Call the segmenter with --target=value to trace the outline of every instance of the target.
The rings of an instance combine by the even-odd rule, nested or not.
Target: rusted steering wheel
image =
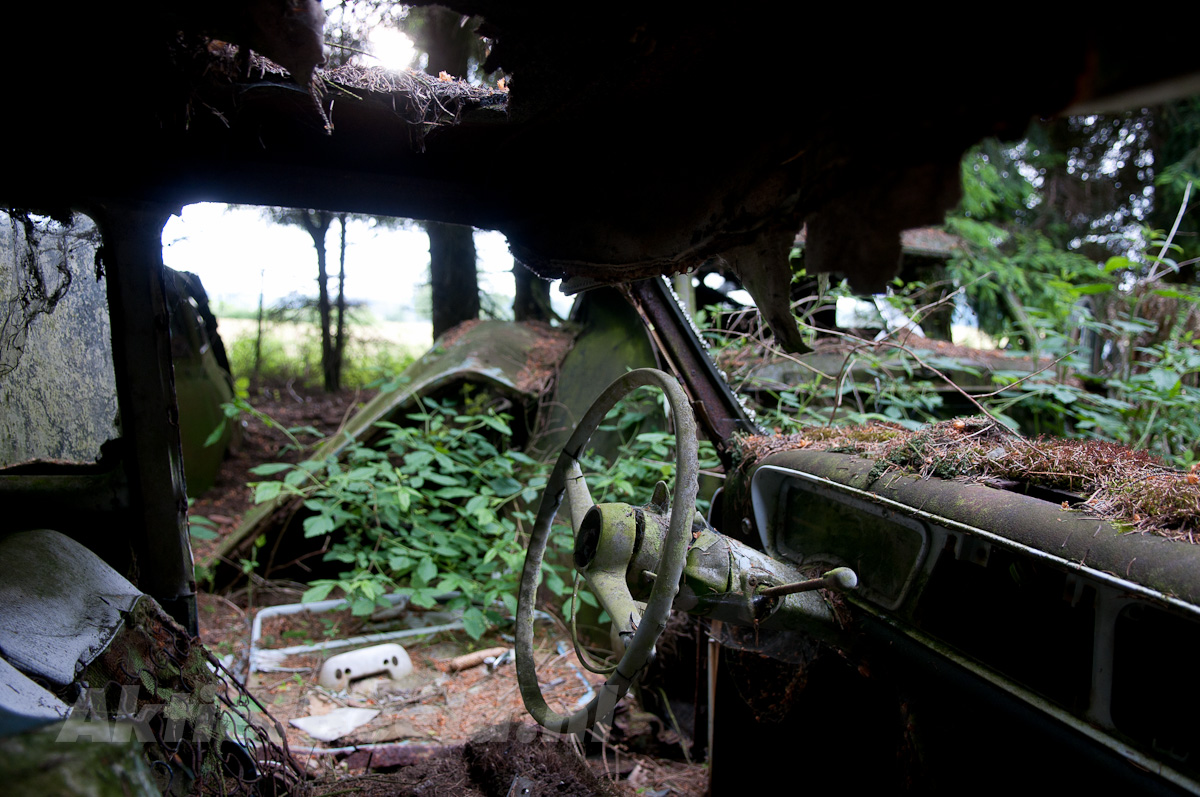
[[[698,482],[696,425],[690,403],[675,377],[654,369],[638,369],[619,377],[599,396],[577,426],[560,455],[545,487],[531,536],[523,570],[516,620],[516,662],[519,686],[525,706],[534,720],[550,731],[580,733],[609,716],[650,659],[656,641],[666,624],[683,572],[694,514]],[[595,550],[599,534],[578,521],[593,507],[577,463],[596,428],[617,402],[638,387],[653,385],[664,391],[671,408],[676,433],[676,472],[668,532],[656,570],[650,596],[640,617],[621,570],[617,578],[612,570],[592,565],[607,553]],[[546,704],[537,679],[533,650],[533,611],[540,572],[551,526],[566,495],[577,530],[575,560],[581,573],[627,641],[625,653],[604,685],[587,705],[569,716],[557,713]]]

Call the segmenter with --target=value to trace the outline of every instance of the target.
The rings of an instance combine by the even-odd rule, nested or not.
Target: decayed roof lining
[[[1136,58],[1121,34],[1064,13],[1044,15],[1035,26],[1048,45],[1036,60],[980,56],[991,20],[960,14],[933,27],[911,20],[862,19],[855,8],[830,8],[818,27],[806,8],[726,9],[720,17],[679,13],[675,4],[651,3],[630,7],[557,7],[552,14],[501,0],[448,1],[457,12],[479,16],[494,46],[487,64],[514,76],[503,113],[492,113],[484,97],[467,97],[452,127],[421,98],[441,99],[440,89],[420,82],[358,100],[328,85],[332,136],[304,94],[209,70],[203,51],[173,62],[171,52],[206,32],[221,32],[242,46],[260,46],[286,66],[290,56],[269,49],[296,38],[296,71],[312,68],[311,27],[289,18],[245,20],[251,3],[153,4],[146,1],[119,10],[86,6],[53,22],[63,41],[50,63],[15,44],[9,58],[43,65],[37,79],[11,86],[13,151],[43,156],[18,159],[5,184],[14,203],[149,201],[176,204],[205,200],[311,207],[465,223],[504,232],[522,260],[545,276],[579,275],[610,282],[687,269],[720,255],[737,271],[776,328],[790,324],[784,305],[790,273],[786,257],[796,230],[808,224],[807,269],[845,272],[857,287],[870,290],[889,279],[898,262],[900,230],[937,222],[957,200],[961,152],[986,135],[1020,136],[1030,117],[1198,73],[1185,48],[1165,48],[1152,59]],[[63,130],[80,130],[67,152],[45,153],[46,141],[61,140]],[[76,91],[66,103],[51,86],[77,86],[81,74],[96,91]],[[15,20],[14,29],[49,30],[49,20]],[[412,99],[399,115],[376,98]],[[129,36],[131,17],[151,24],[143,36]]]

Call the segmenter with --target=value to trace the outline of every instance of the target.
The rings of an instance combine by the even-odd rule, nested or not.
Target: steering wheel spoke
[[[600,395],[573,432],[546,484],[527,551],[518,602],[516,640],[518,681],[525,705],[534,720],[551,731],[581,733],[608,716],[649,661],[657,638],[665,627],[681,578],[689,542],[697,489],[697,445],[695,421],[686,395],[673,377],[653,369],[637,369],[618,378]],[[655,578],[643,611],[630,592],[627,575],[642,538],[638,526],[640,509],[623,504],[593,504],[578,462],[596,428],[621,397],[644,385],[653,385],[664,391],[671,408],[676,434],[676,474],[668,532],[654,570]],[[568,502],[575,539],[574,563],[614,622],[626,648],[620,662],[589,704],[570,716],[557,713],[547,705],[539,687],[534,665],[532,615],[539,576],[551,526],[564,498]],[[666,491],[656,486],[653,504],[665,508]]]
[[[585,479],[578,461],[573,459],[568,466],[565,481],[568,508],[570,512],[573,534],[578,535],[583,518],[594,505]]]

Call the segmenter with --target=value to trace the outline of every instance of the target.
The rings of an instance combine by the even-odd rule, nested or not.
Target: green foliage
[[[947,216],[946,225],[963,243],[948,263],[950,274],[965,290],[982,330],[995,337],[1006,337],[1023,342],[1023,348],[1037,351],[1040,340],[1027,314],[1028,309],[1041,314],[1053,325],[1064,326],[1073,312],[1074,300],[1062,287],[1100,279],[1103,275],[1087,257],[1058,247],[1042,230],[1019,223],[1029,209],[1042,203],[1033,184],[1018,169],[996,141],[988,141],[963,156],[962,171],[964,197],[957,211]]]
[[[672,485],[675,473],[675,435],[671,432],[657,431],[666,427],[666,416],[662,404],[640,398],[654,392],[652,388],[641,388],[620,401],[608,415],[604,424],[597,428],[599,432],[616,432],[619,436],[618,451],[611,464],[591,451],[581,460],[594,500],[598,501],[617,501],[638,505],[649,503],[655,484],[660,480]],[[698,454],[700,471],[718,469],[719,463],[715,449],[709,441],[701,439]],[[710,502],[702,496],[697,499],[697,509],[706,514]]]
[[[194,540],[205,541],[217,539],[216,525],[213,521],[206,517],[189,513],[188,520],[190,537]],[[189,502],[194,499],[189,499]]]
[[[326,559],[346,567],[337,578],[313,581],[302,599],[316,602],[340,589],[357,615],[370,614],[388,593],[406,594],[415,606],[433,607],[436,597],[457,591],[448,608],[463,609],[465,630],[475,639],[514,610],[532,512],[552,467],[509,447],[511,439],[510,419],[468,399],[464,402],[424,400],[419,411],[406,416],[410,424],[379,423],[386,434],[371,446],[351,443],[339,458],[262,465],[251,471],[257,476],[282,478],[252,483],[256,503],[293,495],[309,514],[301,523],[305,537],[332,537]],[[590,453],[584,460],[595,499],[648,503],[655,481],[674,479],[674,435],[643,430],[653,414],[661,412],[656,404],[627,399],[614,409],[608,429],[621,433],[620,453],[611,466]],[[596,606],[595,597],[583,589],[573,599],[568,564],[573,541],[568,527],[556,525],[543,568],[543,585],[561,600],[568,620],[580,603]],[[701,468],[717,467],[714,449],[705,443],[701,450]]]
[[[1135,184],[1147,183],[1156,168],[1153,217],[1171,223],[1194,172],[1200,145],[1200,105],[1193,99],[1150,112],[1063,120],[1047,128],[1031,127],[1030,139],[1008,148],[991,140],[974,149],[963,161],[964,200],[946,223],[964,242],[950,269],[967,294],[984,330],[1034,354],[1056,358],[1057,366],[1031,378],[1020,372],[994,374],[998,383],[1013,386],[987,403],[993,411],[1015,424],[1011,411],[1019,410],[1027,430],[1099,438],[1149,450],[1179,465],[1190,465],[1200,454],[1200,401],[1194,320],[1200,303],[1196,287],[1160,284],[1159,277],[1176,272],[1189,253],[1176,243],[1164,250],[1161,232],[1133,228],[1130,219],[1149,218],[1148,203],[1128,193]],[[1101,265],[1080,254],[1083,250],[1093,255],[1118,251]],[[1145,132],[1156,124],[1163,132],[1156,141]]]
[[[309,384],[320,377],[319,373],[314,375],[307,363],[311,362],[308,342],[296,355],[290,354],[282,339],[272,330],[265,328],[260,347],[258,376],[261,383],[285,383],[290,380],[296,380],[303,384]],[[252,331],[233,340],[227,347],[232,374],[236,377],[247,377],[254,372],[255,356],[255,333]]]
[[[964,208],[947,223],[966,243],[952,264],[986,330],[1007,337],[1010,346],[1030,350],[1042,370],[1031,375],[1029,366],[991,372],[996,390],[983,389],[978,401],[1000,420],[1027,433],[1094,438],[1149,451],[1178,466],[1186,468],[1200,459],[1200,353],[1197,348],[1200,288],[1158,281],[1157,276],[1173,272],[1182,249],[1174,245],[1163,250],[1162,233],[1143,231],[1144,249],[1110,257],[1102,266],[1058,248],[1042,232],[975,218],[987,214],[1010,219],[1021,215],[1003,202],[1036,203],[1011,174],[999,174],[976,152],[976,165],[964,165],[964,180],[987,176],[973,191],[968,184]],[[845,337],[849,351],[835,376],[827,360],[800,384],[772,391],[757,390],[761,423],[785,434],[806,426],[891,420],[912,428],[947,415],[931,381],[932,368],[954,378],[983,376],[957,359],[926,350]],[[716,337],[724,363],[756,362],[762,341]],[[895,299],[910,317],[914,307],[906,299],[918,286],[904,285]],[[963,399],[961,403],[972,415],[979,410]]]
[[[225,319],[256,320],[258,311],[255,309],[236,305],[219,298],[211,302],[211,309],[215,317]]]
[[[386,432],[375,448],[353,443],[340,459],[306,460],[294,465],[270,464],[253,470],[259,476],[284,474],[282,480],[255,483],[255,498],[259,503],[281,495],[297,495],[311,514],[302,523],[306,537],[332,536],[334,541],[325,560],[343,563],[347,568],[338,579],[314,581],[303,599],[319,601],[340,587],[357,615],[370,614],[389,591],[409,595],[414,606],[431,607],[439,595],[458,591],[449,608],[464,608],[464,625],[474,639],[502,617],[498,604],[513,612],[524,553],[520,535],[533,520],[525,505],[535,499],[544,480],[543,467],[519,452],[506,449],[511,433],[506,416],[489,413],[462,416],[452,403],[430,401],[407,418],[417,425],[379,424]]]
[[[282,385],[289,382],[318,387],[321,383],[319,330],[315,325],[303,329],[292,322],[266,324],[260,346],[258,375],[260,384]],[[342,386],[348,388],[366,387],[380,379],[401,372],[416,359],[416,354],[408,347],[363,334],[363,327],[351,327],[342,366]],[[256,333],[252,330],[233,340],[227,348],[234,377],[247,378],[254,372]]]
[[[935,385],[918,361],[901,348],[877,347],[866,341],[858,341],[862,344],[847,354],[838,371],[830,373],[811,368],[805,380],[786,388],[752,376],[732,386],[739,391],[753,390],[759,424],[782,434],[794,433],[806,426],[857,424],[879,421],[892,422],[913,430],[941,416],[943,398],[934,390]],[[761,341],[741,336],[730,336],[717,329],[710,329],[704,334],[719,362],[755,361],[762,347]],[[928,354],[923,360],[933,366],[958,365]]]
[[[1173,336],[1162,334],[1156,323],[1138,315],[1147,295],[1176,300],[1175,322],[1200,309],[1200,289],[1186,287],[1163,289],[1135,282],[1129,290],[1114,289],[1111,282],[1059,286],[1066,299],[1095,295],[1097,286],[1103,286],[1110,302],[1108,320],[1098,320],[1086,309],[1077,310],[1070,326],[1043,325],[1043,350],[1060,359],[1060,367],[1026,380],[988,404],[1000,416],[1018,404],[1047,425],[1042,431],[1114,441],[1151,452],[1182,468],[1200,460],[1200,353],[1194,333],[1181,324],[1171,323],[1177,331]],[[1103,373],[1093,373],[1091,359],[1081,352],[1080,341],[1069,332],[1074,326],[1110,351]],[[1112,273],[1133,265],[1126,257],[1111,258],[1105,270]],[[998,383],[1012,382],[1025,374],[996,373]]]

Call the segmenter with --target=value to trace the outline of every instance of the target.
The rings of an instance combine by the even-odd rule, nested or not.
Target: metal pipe
[[[857,588],[858,580],[854,571],[849,568],[839,567],[825,573],[822,577],[794,583],[765,588],[759,591],[758,595],[769,598],[779,597],[822,588],[837,590],[852,590]]]

